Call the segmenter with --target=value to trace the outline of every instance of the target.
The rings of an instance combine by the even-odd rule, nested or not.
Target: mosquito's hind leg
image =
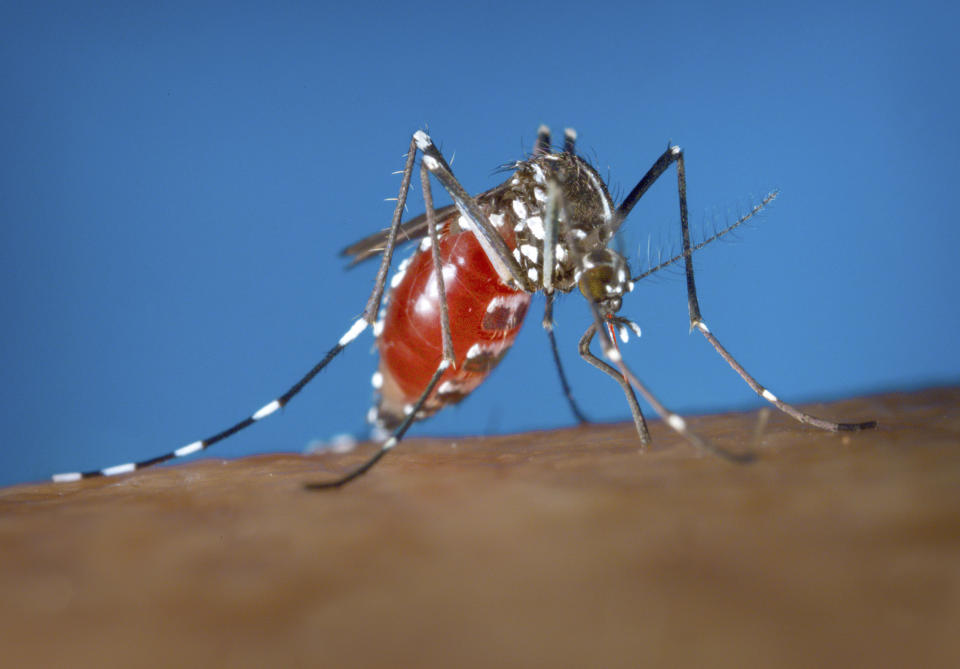
[[[442,269],[443,262],[440,257],[439,237],[435,220],[435,214],[427,167],[421,164],[421,178],[429,237],[431,242],[434,268],[440,304],[440,314],[443,354],[441,361],[427,385],[415,403],[409,407],[403,420],[387,440],[383,442],[377,452],[357,468],[332,481],[305,484],[308,490],[317,490],[340,487],[366,473],[390,450],[398,444],[414,421],[445,371],[455,365],[455,355],[452,340],[450,320]],[[392,252],[393,238],[387,248]]]

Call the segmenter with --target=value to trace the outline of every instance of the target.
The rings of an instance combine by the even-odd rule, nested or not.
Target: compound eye
[[[578,284],[580,290],[586,299],[595,302],[601,302],[610,296],[609,291],[610,283],[614,275],[612,269],[609,265],[599,265],[582,270]]]
[[[583,257],[581,273],[578,282],[579,289],[586,298],[602,306],[610,312],[615,312],[620,308],[621,296],[630,290],[629,277],[625,260],[618,254],[606,248],[592,250]]]

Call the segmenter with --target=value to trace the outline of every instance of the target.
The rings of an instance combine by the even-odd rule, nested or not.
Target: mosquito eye
[[[608,288],[613,278],[613,270],[607,265],[601,265],[588,268],[581,273],[578,285],[581,292],[588,300],[595,302],[601,302],[609,297]]]
[[[620,255],[606,248],[593,250],[584,256],[582,262],[582,269],[578,283],[581,293],[588,299],[603,306],[607,311],[614,312],[620,309],[622,295],[630,291],[629,278],[625,261]]]

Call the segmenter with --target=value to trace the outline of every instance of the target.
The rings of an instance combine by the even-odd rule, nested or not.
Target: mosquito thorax
[[[573,153],[549,153],[513,164],[514,174],[507,182],[507,188],[495,195],[490,203],[480,202],[489,207],[491,221],[495,224],[511,223],[515,242],[513,254],[525,274],[542,288],[544,225],[548,181],[556,185],[564,205],[559,215],[559,228],[554,253],[553,289],[569,293],[577,284],[577,258],[595,248],[603,248],[610,237],[610,221],[615,207],[604,183],[595,170],[583,159]]]
[[[581,267],[577,279],[578,287],[585,298],[597,304],[603,314],[607,315],[617,313],[621,306],[622,297],[633,289],[633,283],[630,279],[627,262],[619,253],[605,247],[589,251],[581,259]]]

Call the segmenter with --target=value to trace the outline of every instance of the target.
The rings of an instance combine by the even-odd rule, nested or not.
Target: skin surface
[[[758,461],[741,467],[698,453],[659,421],[651,421],[653,448],[640,454],[632,423],[467,439],[410,439],[393,451],[370,474],[340,490],[308,494],[302,484],[333,476],[365,458],[372,444],[348,455],[266,455],[231,461],[206,459],[110,479],[21,485],[0,490],[0,643],[5,666],[455,667],[819,666],[954,667],[960,658],[960,387],[855,399],[805,407],[830,418],[880,421],[876,431],[840,434],[812,430],[776,412],[687,417],[692,428],[724,448],[756,450]]]

